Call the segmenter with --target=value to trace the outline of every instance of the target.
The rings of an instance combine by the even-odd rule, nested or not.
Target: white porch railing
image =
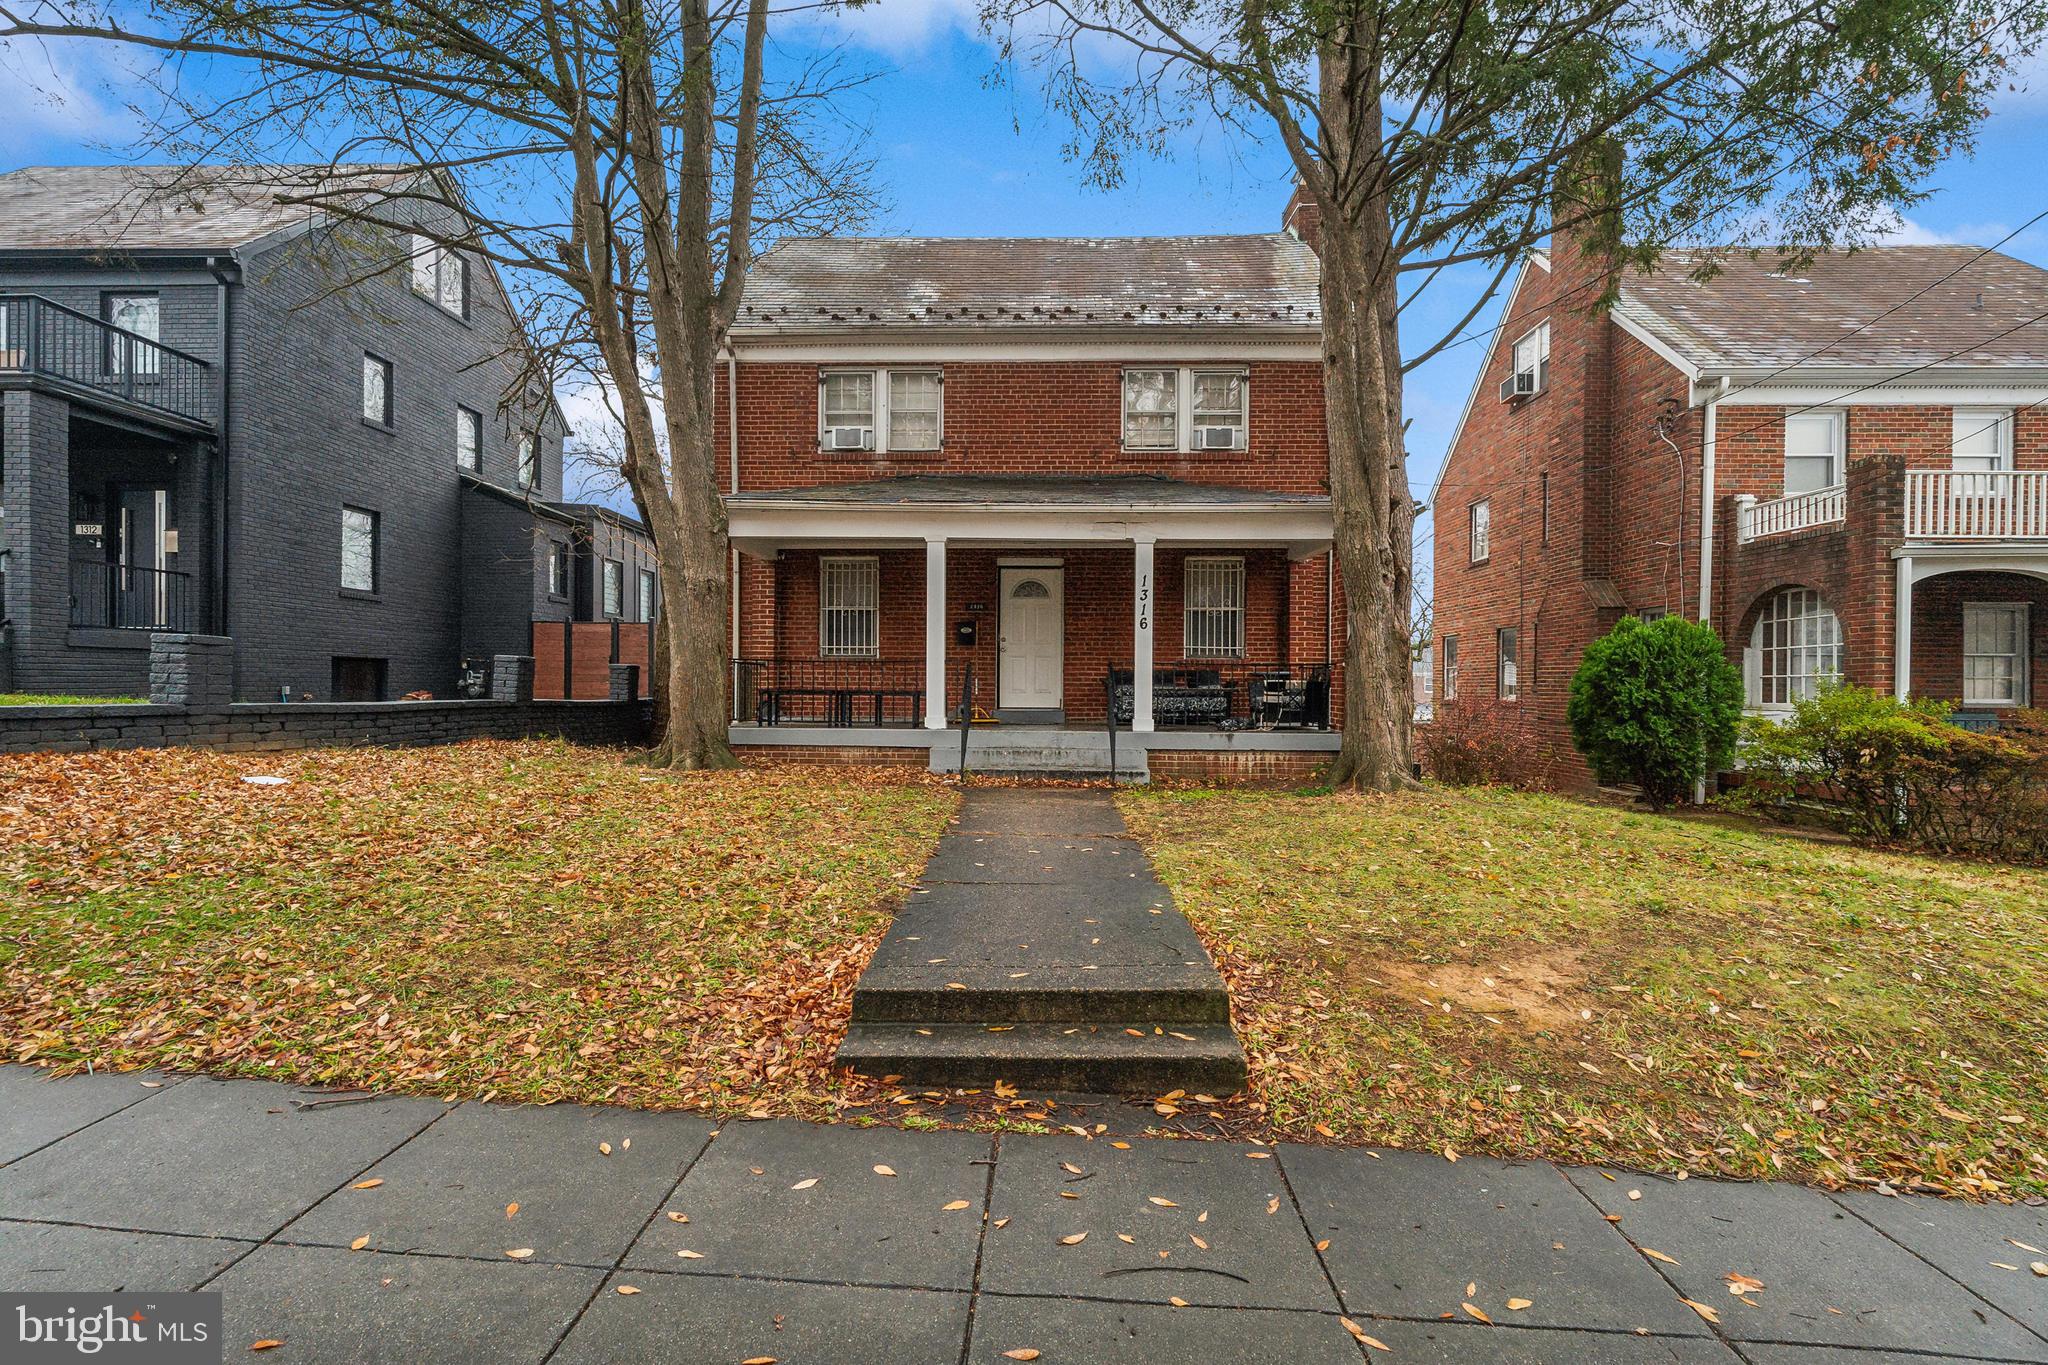
[[[1906,473],[1904,531],[1907,540],[2015,540],[2048,539],[2048,471],[1995,472],[1910,471]]]
[[[1765,537],[1789,533],[1842,521],[1846,511],[1846,490],[1841,484],[1766,501],[1738,498],[1737,517],[1738,543],[1745,543]]]

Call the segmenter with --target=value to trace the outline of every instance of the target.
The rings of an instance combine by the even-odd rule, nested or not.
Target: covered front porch
[[[982,731],[1198,732],[1219,735],[1331,733],[1341,721],[1328,500],[1142,478],[920,477],[736,495],[727,499],[736,554],[734,741],[778,743],[760,731],[801,731],[818,742],[859,744],[876,732],[946,729],[963,718]]]

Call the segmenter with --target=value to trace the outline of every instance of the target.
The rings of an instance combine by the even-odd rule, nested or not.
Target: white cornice
[[[1321,361],[1321,329],[1311,326],[1089,328],[1073,327],[954,329],[927,326],[828,332],[732,332],[728,346],[740,363],[961,362],[1136,360],[1207,361],[1241,359]]]

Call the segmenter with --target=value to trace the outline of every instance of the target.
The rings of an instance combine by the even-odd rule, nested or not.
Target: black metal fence
[[[185,572],[126,566],[105,560],[73,560],[70,565],[70,625],[80,627],[188,632],[196,629],[190,575]]]
[[[838,659],[740,659],[735,661],[733,720],[767,725],[856,726],[909,726],[923,723],[925,692],[924,660],[842,658]]]
[[[1175,662],[1153,668],[1153,712],[1155,725],[1161,728],[1247,729],[1262,728],[1330,728],[1331,668],[1327,662],[1277,662],[1237,659],[1203,658]],[[1107,684],[1113,721],[1128,726],[1134,715],[1133,670],[1128,666],[1110,667]]]
[[[201,423],[214,422],[214,386],[209,362],[36,295],[0,295],[0,371],[34,374]]]

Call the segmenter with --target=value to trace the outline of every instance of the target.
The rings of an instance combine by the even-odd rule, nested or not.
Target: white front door
[[[1007,709],[1058,709],[1063,696],[1063,569],[1056,567],[1005,567],[1000,569],[999,666],[998,706]]]

